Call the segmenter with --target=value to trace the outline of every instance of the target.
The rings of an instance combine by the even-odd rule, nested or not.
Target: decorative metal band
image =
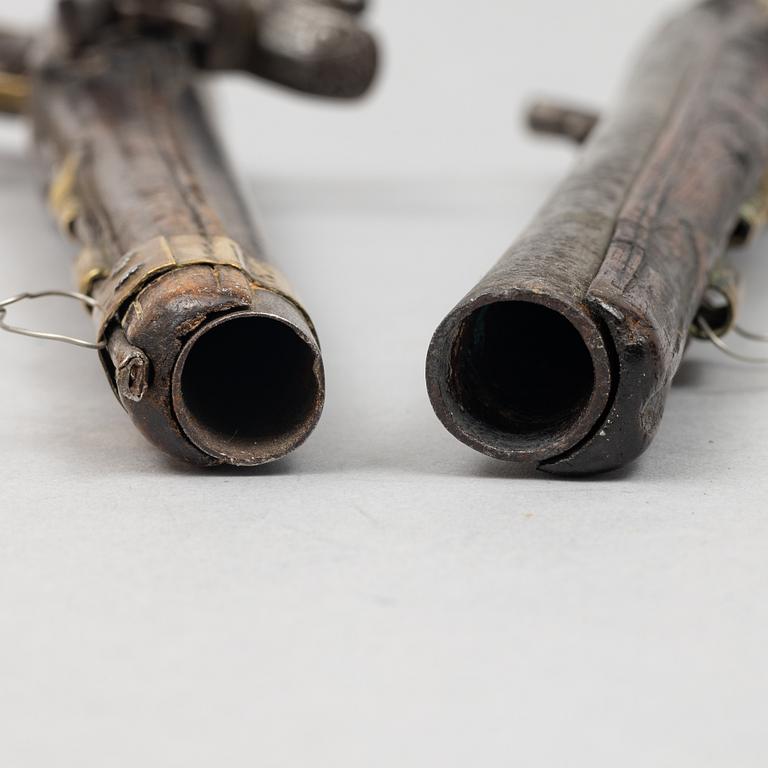
[[[69,153],[55,172],[48,189],[48,204],[61,231],[69,237],[74,237],[74,226],[81,210],[81,206],[76,191],[78,177],[81,161],[81,155],[75,152]]]
[[[158,237],[131,251],[107,274],[103,265],[99,265],[98,254],[89,249],[83,253],[76,267],[79,284],[87,287],[99,304],[97,322],[100,340],[108,324],[126,302],[135,297],[138,292],[153,279],[172,270],[195,265],[225,266],[237,269],[244,274],[255,289],[265,289],[281,294],[301,308],[287,281],[275,267],[246,254],[236,242],[226,237],[207,237],[196,235],[181,235],[167,238]]]
[[[29,80],[25,75],[13,74],[5,72],[0,72],[0,112],[8,114],[19,114],[23,112],[28,99],[30,89],[29,84]]]

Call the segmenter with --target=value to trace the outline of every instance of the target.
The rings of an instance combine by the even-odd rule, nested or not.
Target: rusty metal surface
[[[696,7],[664,27],[640,59],[617,108],[605,116],[589,136],[579,162],[523,236],[443,322],[434,336],[427,359],[428,390],[437,415],[455,436],[480,451],[499,458],[537,464],[549,473],[586,474],[612,470],[634,460],[648,447],[659,426],[671,381],[682,359],[693,320],[708,284],[708,275],[726,249],[739,220],[740,207],[757,191],[768,163],[768,16],[750,0],[715,0]],[[484,334],[495,332],[478,313],[484,306],[524,302],[553,308],[579,332],[579,341],[562,334],[536,340],[540,330],[523,316],[493,359],[474,360],[491,348]],[[532,361],[560,385],[564,417],[542,427],[537,413],[511,420],[507,399],[531,374],[526,370]],[[589,356],[593,368],[574,384],[568,354]],[[475,328],[471,352],[466,351],[466,333]],[[489,396],[487,379],[496,376],[496,391]],[[503,393],[498,382],[505,376],[509,387]]]

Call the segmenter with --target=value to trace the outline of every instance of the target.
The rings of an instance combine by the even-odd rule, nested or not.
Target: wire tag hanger
[[[52,297],[56,297],[76,300],[90,309],[97,309],[101,306],[97,301],[90,297],[80,293],[60,290],[50,290],[37,292],[25,292],[0,301],[0,330],[29,337],[64,343],[87,349],[102,350],[107,346],[104,342],[93,342],[66,335],[32,330],[25,328],[11,325],[6,322],[7,308],[15,304],[25,301]]]

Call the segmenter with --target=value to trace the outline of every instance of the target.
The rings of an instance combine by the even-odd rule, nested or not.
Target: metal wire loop
[[[715,345],[718,349],[728,356],[741,362],[752,364],[764,365],[768,365],[768,358],[761,358],[743,354],[736,351],[720,338],[717,335],[706,320],[700,314],[696,321],[699,327],[703,330],[709,341]],[[743,329],[738,333],[748,339],[759,341],[761,340],[757,334],[744,334]]]
[[[76,300],[92,309],[100,308],[98,302],[86,295],[70,291],[50,290],[49,291],[31,292],[22,293],[15,296],[0,300],[0,330],[28,337],[65,343],[86,349],[101,350],[105,348],[105,342],[91,342],[66,335],[36,331],[20,327],[10,325],[6,323],[7,308],[12,305],[24,301],[52,297],[58,297]]]
[[[734,331],[743,338],[752,341],[762,343],[768,343],[768,334],[760,334],[749,331],[738,325],[734,327]]]

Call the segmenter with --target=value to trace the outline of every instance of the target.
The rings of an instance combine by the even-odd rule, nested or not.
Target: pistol
[[[165,453],[198,465],[256,466],[284,456],[306,440],[321,416],[326,388],[317,330],[285,278],[266,258],[264,248],[207,117],[197,83],[203,72],[237,69],[305,93],[347,100],[364,94],[374,78],[377,58],[375,41],[356,19],[363,3],[352,0],[60,0],[52,24],[38,34],[0,33],[0,110],[29,117],[37,153],[47,178],[47,201],[62,231],[80,246],[75,268],[78,291],[92,311],[101,359],[113,391],[140,431]]]
[[[642,53],[615,109],[603,115],[547,104],[534,107],[529,120],[535,131],[563,135],[584,146],[577,164],[521,237],[470,293],[451,311],[435,333],[427,356],[426,375],[431,403],[444,426],[460,440],[486,455],[563,475],[587,475],[621,468],[642,454],[657,432],[671,384],[691,338],[702,337],[718,341],[734,327],[739,295],[739,277],[723,259],[730,245],[744,244],[762,224],[768,211],[768,3],[756,0],[706,0],[666,24]]]

